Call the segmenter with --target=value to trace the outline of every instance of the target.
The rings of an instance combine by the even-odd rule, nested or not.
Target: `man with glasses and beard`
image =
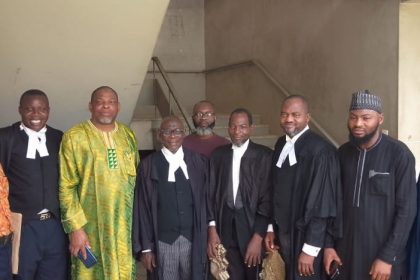
[[[343,192],[343,238],[336,240],[335,249],[329,248],[325,249],[324,257],[325,267],[328,272],[333,260],[342,264],[342,279],[351,280],[387,280],[406,279],[405,263],[406,253],[405,247],[416,212],[416,195],[415,162],[414,157],[407,147],[401,142],[381,133],[380,126],[384,121],[381,99],[377,96],[366,91],[353,93],[348,120],[349,137],[350,141],[340,147],[339,154]]]
[[[189,149],[202,154],[209,158],[213,150],[220,146],[225,145],[230,143],[227,139],[218,135],[213,132],[213,129],[215,125],[216,117],[214,112],[214,108],[213,104],[209,101],[204,100],[195,104],[193,110],[193,114],[192,118],[194,123],[195,129],[195,133],[189,135],[184,138],[183,146]]]

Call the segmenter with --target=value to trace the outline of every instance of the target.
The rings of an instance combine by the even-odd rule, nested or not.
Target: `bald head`
[[[298,101],[300,104],[301,102],[302,109],[303,109],[305,113],[309,113],[309,105],[305,97],[301,95],[291,95],[287,97],[283,100],[282,106],[283,106],[287,103],[291,103],[291,101]]]

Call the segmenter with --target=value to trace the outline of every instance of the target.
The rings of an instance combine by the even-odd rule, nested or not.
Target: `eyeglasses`
[[[167,137],[170,136],[182,136],[185,132],[185,130],[181,129],[175,129],[173,130],[167,129],[165,130],[160,130],[160,134]]]
[[[212,117],[215,115],[214,112],[199,112],[195,114],[194,117],[201,118],[205,118],[203,117],[207,118]]]

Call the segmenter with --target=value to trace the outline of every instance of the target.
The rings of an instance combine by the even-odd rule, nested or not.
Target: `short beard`
[[[377,132],[379,128],[379,125],[378,125],[375,130],[371,133],[364,136],[360,138],[358,138],[354,137],[349,128],[349,141],[357,146],[360,146],[367,143],[374,137]]]
[[[249,139],[245,139],[247,140],[237,143],[233,143],[232,141],[233,145],[234,145],[238,147],[244,146],[242,145]]]
[[[195,131],[197,135],[202,136],[206,136],[213,135],[213,129],[215,125],[215,121],[212,123],[207,127],[203,128],[204,127],[199,127],[197,123],[194,120]]]
[[[114,118],[108,117],[102,117],[98,119],[99,123],[103,125],[107,125],[115,123],[114,122]]]
[[[202,136],[206,136],[213,135],[213,129],[209,127],[204,128],[200,127],[197,127],[195,131],[197,135]]]

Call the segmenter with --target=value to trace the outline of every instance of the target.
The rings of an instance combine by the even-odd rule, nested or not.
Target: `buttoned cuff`
[[[208,224],[208,226],[216,226],[216,222],[213,220],[214,221],[210,221]]]
[[[267,232],[274,232],[274,229],[272,224],[268,224],[267,228]]]

